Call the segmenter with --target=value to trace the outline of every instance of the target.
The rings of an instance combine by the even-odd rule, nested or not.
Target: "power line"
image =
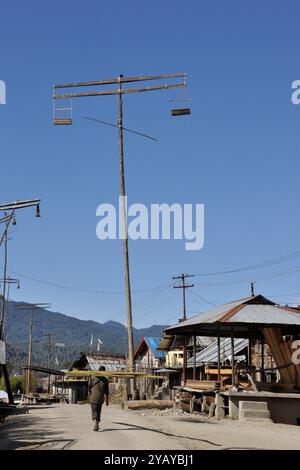
[[[135,309],[140,313],[152,306],[161,296],[170,291],[169,286],[170,288],[169,284],[168,286],[165,286],[158,290],[153,293],[149,296],[143,301],[142,302],[135,305]]]
[[[82,118],[100,123],[108,126],[117,128],[120,127],[116,124],[111,123],[106,121],[101,120],[85,116],[82,116]],[[136,134],[154,141],[157,141],[157,139],[146,134],[130,129],[126,128],[127,127],[122,126],[122,129],[128,132]]]
[[[171,290],[169,291],[164,292],[162,296],[156,300],[156,302],[152,305],[146,311],[142,312],[136,320],[139,321],[142,319],[155,309],[157,309],[160,305],[165,304],[167,300],[169,300],[172,296],[172,292]]]
[[[296,251],[281,257],[275,258],[266,262],[257,263],[256,265],[249,266],[232,270],[223,271],[197,274],[194,276],[198,277],[203,276],[211,276],[234,273],[253,269],[257,268],[261,268],[285,262],[294,261],[300,258],[300,251]],[[12,270],[7,271],[26,279],[46,285],[62,289],[85,293],[122,295],[124,291],[102,290],[84,289],[65,285],[47,281],[17,272]],[[290,271],[290,270],[277,273],[269,273],[259,276],[252,276],[252,279],[246,278],[229,281],[224,281],[213,283],[205,283],[201,282],[201,285],[205,285],[209,286],[233,284],[238,283],[249,282],[254,279],[261,279],[269,277],[285,275],[300,271],[297,269]],[[139,293],[150,292],[169,284],[162,284],[153,288],[133,290],[134,293]]]
[[[203,296],[199,295],[197,291],[191,291],[189,292],[192,296],[196,297],[207,304],[211,306],[216,306],[216,304],[204,298]]]
[[[231,285],[235,284],[244,283],[248,283],[252,281],[256,281],[262,279],[268,279],[285,276],[286,275],[294,274],[295,273],[300,272],[300,269],[298,269],[292,270],[291,269],[284,271],[280,271],[268,273],[258,276],[253,276],[250,278],[246,278],[229,281],[214,282],[210,283],[205,282],[201,282],[201,284],[197,284],[195,285],[208,286]]]
[[[213,276],[233,273],[262,268],[282,263],[294,261],[300,258],[300,251],[294,251],[283,256],[274,258],[251,265],[244,267],[236,268],[234,269],[221,271],[217,272],[199,273],[198,273],[194,275],[198,277],[201,276]]]
[[[71,286],[61,285],[63,284],[54,283],[50,281],[47,281],[30,276],[23,274],[15,272],[17,271],[12,270],[8,270],[8,272],[15,274],[21,277],[22,278],[26,279],[46,285],[53,287],[85,293],[106,294],[118,294],[122,295],[125,291],[100,290],[84,289]],[[150,288],[137,290],[133,290],[134,293],[139,293],[150,292],[160,288],[164,286],[166,284],[164,284]]]

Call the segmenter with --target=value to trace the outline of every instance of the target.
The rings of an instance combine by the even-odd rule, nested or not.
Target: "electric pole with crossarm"
[[[173,276],[172,280],[181,280],[182,283],[179,285],[174,285],[173,287],[178,289],[182,289],[183,299],[183,317],[181,321],[185,321],[186,319],[186,289],[194,287],[194,285],[192,284],[186,284],[185,282],[186,278],[194,277],[194,275],[182,274],[178,276]],[[187,357],[187,353],[186,338],[184,335],[183,354],[183,384],[187,383],[186,382],[186,377]]]
[[[28,354],[27,365],[29,368],[32,364],[32,347],[33,339],[32,341],[33,331],[34,311],[41,308],[46,309],[51,307],[50,303],[41,302],[39,303],[22,303],[16,306],[16,310],[30,310],[29,325],[29,333]],[[24,393],[28,395],[30,392],[30,369],[28,368],[25,373],[24,378]]]
[[[161,90],[172,89],[186,86],[186,81],[187,75],[184,73],[147,76],[126,76],[120,75],[114,78],[87,82],[72,83],[55,85],[53,97],[54,101],[54,119],[53,123],[56,125],[69,125],[73,123],[72,112],[72,104],[70,108],[63,107],[59,108],[56,106],[57,100],[71,100],[72,103],[73,98],[104,96],[113,95],[118,96],[118,129],[119,151],[120,181],[120,193],[122,205],[123,240],[124,244],[123,248],[124,258],[125,278],[127,317],[128,345],[128,354],[129,370],[134,372],[134,358],[133,325],[129,258],[127,228],[126,199],[124,161],[123,130],[127,130],[123,127],[123,95],[133,93],[148,92],[156,90]],[[89,87],[97,87],[103,85],[116,85],[116,87],[100,91],[97,89],[86,92],[57,94],[57,89]],[[145,86],[138,88],[125,87],[122,85],[138,82],[154,81],[157,80],[163,81],[172,79],[174,83],[167,83],[157,84],[153,86]],[[65,112],[69,110],[71,113],[71,117],[57,117],[56,113]],[[180,113],[171,115],[190,114],[190,110],[184,109],[182,110],[174,110]],[[134,380],[131,380],[131,387],[132,396],[135,396],[135,387]],[[178,83],[177,79],[184,79]]]
[[[51,363],[51,352],[52,346],[51,341],[51,337],[57,335],[54,333],[49,332],[42,335],[48,337],[48,342],[47,346],[48,350],[48,363],[47,361],[48,368],[50,371]],[[50,392],[50,373],[49,371],[48,378],[48,395]]]

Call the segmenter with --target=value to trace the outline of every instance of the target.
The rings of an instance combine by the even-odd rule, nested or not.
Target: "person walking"
[[[93,430],[98,432],[99,428],[99,423],[101,419],[102,404],[106,401],[106,406],[110,405],[109,404],[109,387],[108,378],[101,376],[99,377],[95,376],[91,376],[89,379],[88,387],[90,394],[90,399],[92,419],[94,422],[94,426]],[[104,371],[107,369],[103,366],[99,366],[99,371]]]

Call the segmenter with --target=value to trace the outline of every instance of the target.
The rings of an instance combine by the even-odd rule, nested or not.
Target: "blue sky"
[[[35,219],[31,209],[20,212],[9,245],[9,270],[22,274],[20,291],[11,287],[10,297],[17,300],[51,302],[54,310],[85,319],[125,321],[124,279],[121,241],[99,241],[96,237],[96,207],[103,202],[117,202],[119,190],[117,131],[82,119],[81,115],[117,122],[117,97],[88,98],[74,101],[74,126],[55,128],[52,124],[52,85],[56,83],[93,80],[114,76],[182,72],[188,72],[192,115],[173,119],[170,114],[172,91],[128,95],[124,99],[124,125],[154,136],[159,142],[152,142],[131,134],[125,134],[126,181],[129,203],[205,203],[205,247],[199,252],[185,252],[183,241],[130,241],[130,254],[133,291],[162,287],[146,292],[133,292],[134,323],[137,327],[176,321],[181,309],[180,291],[171,289],[171,277],[182,272],[198,274],[244,267],[286,255],[299,249],[299,107],[291,104],[291,82],[300,78],[299,53],[299,1],[187,1],[91,1],[86,4],[76,1],[28,2],[2,2],[0,40],[1,47],[0,78],[7,84],[7,104],[0,107],[1,202],[38,197],[42,199],[42,219]],[[205,310],[212,304],[220,303],[248,295],[250,280],[256,280],[256,290],[281,302],[300,302],[298,262],[292,261],[249,271],[213,276],[197,276],[193,281],[195,286],[188,296],[189,314]],[[80,289],[113,291],[113,294],[88,293],[42,284],[27,277]]]

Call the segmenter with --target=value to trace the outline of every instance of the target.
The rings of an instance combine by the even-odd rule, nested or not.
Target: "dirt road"
[[[160,416],[145,414],[141,411],[127,411],[115,406],[104,408],[100,432],[93,432],[89,405],[69,405],[55,404],[55,405],[31,407],[29,414],[15,416],[8,419],[4,425],[0,426],[0,449],[79,449],[83,450],[87,449],[124,450],[132,449],[161,450],[223,449],[227,448],[260,449],[300,449],[300,427],[292,426],[275,424],[245,423],[227,420],[209,420],[202,417],[193,417],[189,415],[178,416],[174,415]]]

